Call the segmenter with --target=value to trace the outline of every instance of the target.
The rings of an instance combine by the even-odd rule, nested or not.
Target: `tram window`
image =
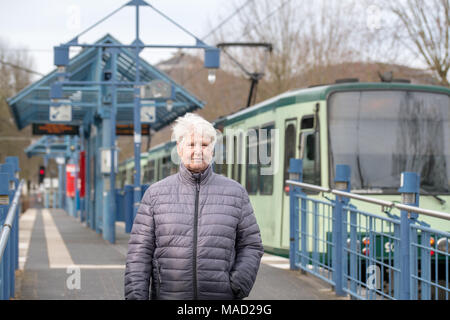
[[[273,167],[273,144],[272,129],[274,129],[274,125],[271,125],[260,129],[265,131],[267,134],[260,134],[260,140],[259,145],[260,149],[259,152],[267,152],[266,156],[258,154],[261,158],[259,162],[260,163],[260,167],[259,174],[260,172],[259,189],[261,195],[271,195],[273,192],[273,174],[269,172],[272,165]],[[269,163],[263,163],[263,159],[265,162],[269,159]],[[267,159],[264,159],[265,156]]]
[[[226,153],[226,137],[222,137],[222,139],[218,141],[217,142],[215,149],[216,153],[215,156],[216,162],[218,159],[220,163],[215,162],[214,165],[214,171],[219,174],[221,174],[225,176],[227,176],[227,172]]]
[[[258,131],[253,129],[249,131],[247,135],[246,154],[246,189],[249,194],[256,194],[258,187],[259,172],[258,163],[258,145],[257,141]]]
[[[308,135],[306,138],[306,159],[314,161],[315,159],[315,155],[314,157],[315,151],[315,136],[313,135]]]
[[[288,180],[289,178],[289,170],[290,160],[291,158],[295,158],[295,143],[296,131],[295,124],[291,123],[286,128],[285,133],[284,148],[285,152],[284,163],[284,181]]]
[[[308,129],[310,129],[314,128],[314,116],[312,115],[308,116],[306,116],[302,118],[301,123],[301,130]]]
[[[317,144],[318,140],[316,139],[317,135],[314,131],[302,132],[300,135],[300,158],[303,159],[303,182],[311,184],[320,185],[320,180],[319,158],[317,155]]]
[[[162,163],[161,168],[162,174],[161,178],[163,179],[171,175],[172,163],[170,157],[171,156],[167,156],[163,158],[162,159]]]
[[[241,133],[239,134],[238,145],[237,157],[238,161],[238,172],[237,181],[240,183],[242,183],[242,175],[243,157],[243,134]]]
[[[242,160],[241,161],[242,153],[242,141],[243,137],[241,133],[238,139],[238,136],[234,136],[233,139],[233,154],[232,175],[232,179],[236,181],[241,182]]]
[[[152,160],[148,162],[147,169],[147,176],[148,180],[146,180],[149,184],[154,183],[156,179],[155,178],[155,160]]]

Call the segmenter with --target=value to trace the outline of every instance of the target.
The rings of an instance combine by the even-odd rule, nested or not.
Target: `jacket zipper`
[[[197,275],[197,247],[198,217],[199,195],[200,188],[199,179],[196,179],[196,194],[195,203],[194,224],[194,241],[193,254],[194,258],[193,263],[193,270],[194,290],[194,300],[198,300]]]

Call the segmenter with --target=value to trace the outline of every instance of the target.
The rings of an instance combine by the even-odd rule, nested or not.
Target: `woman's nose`
[[[196,144],[194,148],[194,152],[197,154],[200,154],[202,152],[202,148],[200,144]]]

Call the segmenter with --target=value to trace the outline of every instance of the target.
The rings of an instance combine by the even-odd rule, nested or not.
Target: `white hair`
[[[200,116],[196,114],[191,113],[187,113],[182,117],[180,117],[175,120],[175,124],[172,128],[172,140],[174,140],[178,143],[182,142],[184,137],[194,132],[200,133],[205,137],[210,138],[212,146],[214,146],[217,140],[216,131],[212,124]]]

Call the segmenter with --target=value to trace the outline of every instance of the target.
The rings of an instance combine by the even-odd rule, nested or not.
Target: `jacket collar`
[[[212,175],[212,168],[211,164],[203,171],[199,173],[196,173],[192,172],[185,167],[183,163],[180,163],[179,173],[182,181],[195,185],[198,179],[200,182],[200,184],[205,184],[209,179]]]

